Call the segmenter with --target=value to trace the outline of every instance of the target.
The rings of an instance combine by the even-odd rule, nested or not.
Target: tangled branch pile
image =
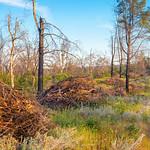
[[[126,96],[127,94],[125,88],[125,80],[121,78],[116,77],[112,77],[114,78],[111,78],[105,81],[105,84],[108,85],[112,86],[110,90],[110,95],[117,96]],[[130,93],[135,94],[133,93],[137,93],[143,90],[144,90],[143,87],[134,81],[130,81],[129,90],[130,88]]]
[[[109,85],[113,86],[112,87],[110,90],[111,95],[116,96],[126,96],[125,85],[125,81],[120,78],[116,77],[112,78],[111,78],[107,80],[106,79],[106,84]]]
[[[97,87],[95,82],[89,78],[79,78],[71,77],[67,79],[58,83],[57,84],[52,86],[47,90],[38,98],[40,103],[43,105],[45,105],[51,108],[60,108],[64,107],[77,106],[80,102],[85,103],[94,102],[98,100],[102,97],[104,93],[102,92],[100,88]]]
[[[37,132],[46,132],[47,128],[48,130],[49,123],[48,123],[44,113],[45,113],[37,102],[33,100],[28,99],[25,97],[19,92],[10,88],[6,85],[0,82],[0,137],[10,134],[14,137],[19,140],[22,138],[30,137],[34,137],[35,136]]]

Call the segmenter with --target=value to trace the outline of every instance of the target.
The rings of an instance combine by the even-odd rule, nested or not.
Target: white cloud
[[[11,6],[19,7],[22,8],[31,9],[31,3],[27,2],[26,2],[23,0],[12,0],[14,1],[10,0],[0,0],[0,3]]]
[[[32,3],[28,0],[0,0],[0,4],[1,2],[2,4],[11,6],[16,7],[27,9],[32,9]],[[51,15],[50,14],[48,7],[46,6],[37,5],[37,10],[40,14],[41,15],[43,16],[41,17],[47,18]]]

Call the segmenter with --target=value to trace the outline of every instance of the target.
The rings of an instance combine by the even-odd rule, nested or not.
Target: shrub
[[[128,105],[123,101],[119,101],[114,104],[114,108],[118,113],[122,114],[126,111],[128,110]]]
[[[59,82],[64,80],[70,77],[71,76],[67,73],[61,73],[57,74],[54,78],[55,82]]]
[[[16,86],[21,89],[32,89],[32,85],[33,85],[32,81],[32,77],[28,74],[25,74],[21,76],[17,76],[16,81]]]
[[[134,124],[132,124],[128,126],[127,125],[126,130],[131,138],[132,138],[132,137],[136,139],[139,135],[140,130],[139,127],[138,127]]]
[[[10,75],[7,73],[0,73],[0,80],[6,84],[10,85],[11,81],[10,83]]]
[[[49,87],[49,83],[52,79],[52,78],[49,74],[48,76],[44,76],[43,80],[43,84],[45,89]]]
[[[140,121],[142,118],[140,114],[133,112],[125,112],[122,114],[122,118],[126,120],[131,122]]]
[[[98,124],[98,121],[95,119],[91,117],[92,118],[89,118],[87,119],[85,125],[86,123],[86,126],[92,129],[96,129]]]

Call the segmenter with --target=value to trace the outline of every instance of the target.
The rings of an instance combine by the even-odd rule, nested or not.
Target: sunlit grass
[[[143,133],[146,135],[143,139],[139,144],[135,150],[150,150],[149,128],[150,118],[150,110],[149,101],[150,93],[147,89],[138,93],[133,96],[122,97],[118,96],[118,97],[114,96],[106,98],[96,105],[91,107],[87,105],[86,107],[80,107],[76,109],[53,110],[49,110],[49,118],[56,124],[56,128],[49,130],[46,135],[38,135],[34,138],[29,140],[26,139],[22,144],[23,150],[27,148],[31,150],[112,150],[127,150],[123,148],[131,148],[138,139]],[[15,150],[17,143],[15,139],[10,136],[0,138],[0,150]],[[97,79],[97,82],[106,88],[110,87],[104,83],[108,78]],[[145,79],[142,81],[144,82],[139,85],[145,87],[146,85]],[[136,81],[130,81],[133,82],[138,82]]]

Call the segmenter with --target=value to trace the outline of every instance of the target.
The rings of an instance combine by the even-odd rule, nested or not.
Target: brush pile
[[[46,132],[49,126],[49,122],[47,122],[47,120],[45,116],[45,112],[43,111],[41,107],[36,101],[32,100],[29,99],[25,97],[19,92],[10,88],[6,85],[0,82],[0,137],[10,134],[18,140],[20,140],[27,137],[33,137],[35,136],[37,132]]]
[[[92,79],[88,78],[85,78],[71,77],[67,79],[58,83],[57,84],[52,86],[47,90],[38,98],[40,103],[43,105],[45,105],[51,108],[61,108],[65,107],[76,106],[79,104],[84,103],[82,104],[87,103],[94,102],[102,98],[106,93],[102,92],[100,88],[96,86],[96,84]]]
[[[111,78],[107,80],[106,81],[106,85],[109,85],[113,87],[110,89],[110,91],[111,95],[114,96],[126,96],[125,85],[125,80],[122,79],[117,77],[113,77],[115,78]]]
[[[112,77],[114,78],[111,78],[105,81],[105,84],[108,85],[112,86],[112,88],[110,90],[111,95],[116,96],[127,96],[126,90],[125,87],[125,79],[120,78],[116,77]],[[131,80],[129,85],[129,89],[130,93],[135,94],[133,93],[137,93],[143,90],[144,90],[142,86],[138,83],[137,83],[133,80]]]

